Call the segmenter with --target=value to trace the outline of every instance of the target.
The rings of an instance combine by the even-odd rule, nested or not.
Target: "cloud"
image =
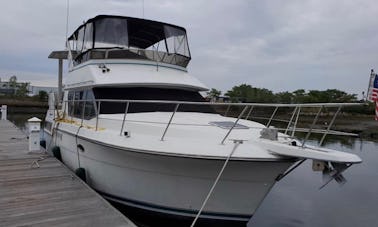
[[[197,1],[145,0],[143,10],[143,1],[137,0],[122,1],[118,0],[70,1],[69,34],[84,21],[98,14],[112,14],[142,17],[144,12],[145,18],[184,26],[187,30],[193,59],[189,66],[189,71],[210,86],[225,91],[238,84],[247,83],[257,87],[263,87],[276,91],[294,90],[299,88],[310,89],[320,89],[335,88],[358,94],[366,89],[369,70],[375,67],[378,54],[377,32],[378,22],[375,15],[378,15],[378,5],[373,0],[357,1],[347,0],[342,2],[313,0],[307,1],[296,0],[288,1],[269,0],[265,1],[249,1],[245,0],[227,1]],[[22,0],[15,3],[2,4],[2,14],[0,14],[0,47],[2,51],[0,55],[0,70],[12,71],[25,73],[49,75],[54,79],[57,62],[46,58],[52,50],[64,48],[66,13],[66,1],[47,1],[38,0],[30,1]]]

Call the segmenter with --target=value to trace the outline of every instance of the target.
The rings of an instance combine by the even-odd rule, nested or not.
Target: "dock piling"
[[[41,120],[35,117],[28,119],[29,135],[29,151],[40,151],[40,128]]]

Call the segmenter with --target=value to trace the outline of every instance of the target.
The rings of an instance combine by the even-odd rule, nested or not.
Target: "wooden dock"
[[[10,122],[6,120],[0,120],[0,226],[82,226],[103,226],[110,227],[114,226],[135,227],[134,224],[77,177],[67,168],[55,158],[39,152],[35,153],[28,153],[28,143],[27,136]]]

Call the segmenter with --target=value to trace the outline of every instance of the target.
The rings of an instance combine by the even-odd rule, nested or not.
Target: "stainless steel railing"
[[[223,144],[234,129],[240,119],[242,119],[246,112],[248,112],[244,119],[263,119],[267,120],[266,128],[267,127],[271,126],[274,121],[287,123],[286,127],[278,127],[277,129],[293,139],[296,132],[307,132],[301,146],[304,147],[311,134],[314,133],[323,134],[319,144],[322,145],[325,139],[328,134],[337,135],[344,135],[353,136],[357,134],[336,131],[331,129],[338,115],[343,107],[364,105],[361,103],[317,103],[295,104],[283,104],[249,103],[221,103],[199,102],[176,101],[154,100],[129,100],[107,99],[99,99],[95,100],[65,100],[64,110],[65,116],[69,115],[72,121],[75,114],[75,108],[80,107],[82,108],[81,113],[74,117],[81,120],[80,124],[82,125],[86,116],[85,114],[87,103],[91,103],[95,109],[93,119],[95,116],[95,130],[98,131],[99,127],[99,116],[101,112],[101,103],[122,103],[126,105],[120,130],[120,136],[124,131],[126,120],[129,110],[130,104],[134,103],[155,104],[174,104],[174,109],[172,109],[170,117],[167,122],[161,137],[160,140],[163,141],[171,125],[178,108],[185,105],[202,105],[214,107],[215,106],[228,106],[223,116],[228,116],[230,112],[231,107],[238,107],[242,109],[235,119],[233,124],[222,139],[220,143]],[[309,128],[299,128],[298,125],[300,115],[305,108],[319,108],[315,115]],[[325,129],[316,129],[315,126],[323,109],[332,107],[338,110],[333,114],[332,119]],[[269,117],[253,117],[253,110],[258,107],[275,108]],[[294,108],[294,109],[290,116],[289,120],[277,119],[274,118],[280,108]],[[71,104],[71,108],[67,107]],[[80,105],[76,106],[75,103]],[[80,103],[84,103],[81,106]]]

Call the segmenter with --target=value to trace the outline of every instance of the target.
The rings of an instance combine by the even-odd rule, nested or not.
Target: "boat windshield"
[[[161,88],[139,87],[122,88],[106,87],[98,87],[93,89],[93,92],[96,99],[119,100],[154,100],[179,101],[200,102],[204,102],[206,101],[200,93],[186,90]],[[131,103],[128,112],[132,113],[145,112],[153,112],[158,111],[167,112],[171,112],[175,109],[175,104],[149,103]],[[100,114],[124,113],[126,105],[126,103],[102,101]],[[191,112],[214,113],[216,112],[210,106],[204,105],[187,104],[182,106],[177,110],[180,112]]]
[[[186,67],[190,59],[190,53],[185,29],[181,27],[160,22],[128,17],[100,15],[89,20],[78,28],[69,38],[70,49],[78,53],[76,60],[80,63],[86,60],[96,58],[112,58],[112,56],[118,58],[131,58],[135,57],[144,58],[148,60],[160,61],[180,65]],[[97,53],[88,55],[84,60],[83,54],[95,50]],[[173,58],[177,56],[182,58],[178,61]],[[101,50],[108,52],[101,55]]]

